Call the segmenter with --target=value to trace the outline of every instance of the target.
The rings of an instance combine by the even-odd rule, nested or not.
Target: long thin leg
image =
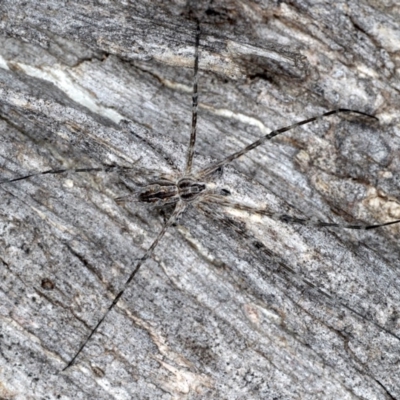
[[[98,172],[102,171],[106,172],[122,170],[131,170],[135,168],[131,167],[124,167],[112,165],[105,165],[104,167],[90,168],[82,168],[60,169],[55,169],[37,172],[25,175],[15,178],[3,180],[0,180],[0,185],[10,183],[27,179],[40,175],[59,174],[70,172],[78,173],[87,172]]]
[[[212,173],[219,168],[229,163],[252,150],[261,145],[266,141],[272,139],[272,138],[299,126],[304,125],[317,120],[334,114],[341,113],[354,113],[362,115],[378,120],[376,117],[359,111],[347,109],[340,108],[340,109],[333,110],[322,114],[318,116],[307,119],[271,132],[247,146],[241,150],[234,153],[218,162],[212,164],[204,169],[199,173],[199,177],[203,178]]]
[[[185,210],[185,203],[179,202],[175,208],[174,212],[164,226],[150,246],[145,253],[138,262],[134,269],[120,291],[115,297],[111,304],[95,326],[92,330],[87,338],[83,343],[64,369],[62,370],[64,371],[72,365],[78,356],[92,337],[95,334],[99,327],[110,312],[118,302],[133,279],[139,270],[140,268],[151,255],[168,228],[175,223],[180,214]]]
[[[199,54],[200,28],[200,25],[198,21],[197,26],[195,48],[195,55],[194,70],[193,83],[192,106],[192,120],[190,141],[188,150],[186,166],[185,170],[185,174],[188,175],[191,173],[193,159],[196,139],[197,127],[198,96],[198,76]]]
[[[344,229],[369,230],[400,223],[400,220],[395,220],[380,224],[341,224],[325,222],[311,219],[294,217],[286,214],[281,214],[262,209],[256,208],[230,200],[223,196],[217,195],[208,195],[204,198],[204,202],[217,204],[221,206],[233,208],[251,213],[255,213],[266,216],[274,220],[289,223],[321,228],[322,227],[332,227]]]

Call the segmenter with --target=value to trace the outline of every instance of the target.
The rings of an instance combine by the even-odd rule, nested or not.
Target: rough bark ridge
[[[400,10],[395,2],[267,1],[196,2],[196,7],[181,1],[68,2],[3,0],[0,4],[0,80],[1,180],[47,169],[115,164],[135,167],[130,173],[45,175],[0,187],[0,397],[8,399],[130,399],[134,398],[249,399],[391,399],[400,398],[400,318],[399,226],[364,232],[309,228],[274,222],[270,219],[223,211],[213,217],[189,211],[164,238],[127,293],[69,371],[60,372],[89,333],[169,214],[137,204],[118,207],[113,198],[129,193],[150,169],[164,172],[183,167],[190,130],[191,88],[195,18],[201,18],[199,128],[195,162],[197,169],[244,146],[270,130],[340,107],[362,110],[380,117],[379,124],[359,118],[333,117],[284,134],[227,167],[214,181],[241,201],[290,214],[338,222],[371,221],[381,222],[400,218],[399,196]]]

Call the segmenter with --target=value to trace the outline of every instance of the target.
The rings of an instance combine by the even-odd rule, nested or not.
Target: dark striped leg
[[[193,159],[196,139],[197,125],[198,98],[198,76],[199,54],[200,28],[199,22],[197,25],[196,37],[195,48],[195,55],[194,70],[193,83],[192,106],[192,120],[190,141],[188,150],[185,174],[188,175],[191,173]]]
[[[106,172],[117,171],[123,171],[135,169],[132,167],[124,167],[112,165],[106,165],[102,167],[92,168],[82,168],[60,169],[55,169],[37,172],[35,172],[15,178],[3,180],[0,180],[0,185],[19,181],[31,178],[32,177],[43,175],[57,174],[61,174],[71,172],[75,173],[98,172],[102,171]]]
[[[275,213],[264,209],[256,208],[232,201],[231,200],[219,195],[208,195],[204,198],[204,202],[217,204],[221,206],[233,208],[251,213],[255,213],[266,216],[274,220],[286,223],[295,224],[320,228],[327,227],[333,227],[343,229],[368,230],[374,229],[395,224],[400,223],[400,220],[395,220],[380,224],[344,224],[330,223],[312,219],[294,217],[286,214]]]
[[[179,216],[185,209],[185,204],[180,202],[179,202],[175,208],[173,213],[169,219],[145,253],[140,259],[128,278],[122,288],[119,292],[115,297],[111,304],[95,326],[92,330],[87,338],[83,343],[64,369],[62,370],[64,371],[72,365],[75,361],[78,356],[92,337],[95,334],[99,327],[110,312],[118,302],[131,282],[134,278],[140,268],[149,258],[169,227],[174,224]]]
[[[358,114],[372,118],[378,120],[375,116],[370,115],[360,111],[345,109],[340,108],[340,109],[333,110],[322,114],[318,116],[307,119],[285,127],[273,131],[254,142],[242,149],[228,156],[222,160],[211,165],[200,171],[199,178],[203,178],[209,175],[216,170],[221,167],[222,167],[252,150],[261,145],[266,141],[271,139],[283,133],[302,125],[304,125],[317,120],[334,114],[343,113],[353,113]]]

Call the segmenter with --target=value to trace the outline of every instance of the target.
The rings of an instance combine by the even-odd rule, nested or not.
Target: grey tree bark
[[[168,172],[183,168],[190,133],[192,72],[196,17],[201,21],[199,100],[199,128],[194,170],[235,151],[272,130],[338,107],[362,110],[380,117],[379,124],[360,117],[332,117],[291,131],[263,145],[224,169],[214,180],[238,201],[292,215],[345,223],[360,221],[378,223],[400,218],[399,143],[400,8],[395,1],[260,1],[176,2],[119,1],[79,2],[3,0],[0,4],[0,78],[1,180],[43,170],[115,164],[134,167],[131,172],[42,175],[0,186],[0,383],[0,397],[6,399],[331,399],[400,399],[400,267],[399,225],[372,231],[351,231],[291,225],[223,209],[213,216],[190,210],[168,232],[118,304],[71,368],[62,371],[130,274],[136,262],[160,230],[170,210],[148,209],[138,202],[119,207],[113,199],[128,193],[152,171]]]

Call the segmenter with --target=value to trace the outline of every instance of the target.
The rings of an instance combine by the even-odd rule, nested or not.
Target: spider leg
[[[102,171],[106,172],[117,171],[123,171],[135,169],[132,167],[128,167],[112,165],[105,165],[102,167],[98,167],[90,168],[92,167],[84,168],[77,168],[55,169],[47,170],[45,171],[35,172],[15,178],[2,180],[0,181],[0,185],[28,179],[32,177],[43,175],[57,174],[61,174],[71,172],[75,173],[98,172]]]
[[[75,361],[78,356],[92,337],[95,334],[99,327],[112,309],[113,309],[118,302],[133,279],[141,267],[149,258],[169,227],[174,224],[179,216],[183,213],[185,209],[185,205],[183,202],[179,202],[175,208],[173,213],[169,219],[165,224],[154,240],[150,246],[139,260],[135,267],[119,292],[114,298],[114,299],[110,305],[86,339],[64,369],[62,370],[64,371],[70,367]]]
[[[321,221],[311,218],[299,218],[285,214],[276,213],[262,208],[256,208],[227,199],[226,197],[214,194],[209,194],[203,198],[205,202],[213,203],[218,205],[252,213],[256,213],[267,217],[277,221],[288,223],[320,228],[327,227],[331,227],[343,229],[365,230],[369,230],[400,223],[400,219],[378,224],[340,224]]]
[[[281,134],[299,126],[304,125],[317,120],[334,114],[343,113],[353,113],[369,117],[378,120],[376,117],[360,111],[353,110],[341,108],[340,109],[332,110],[315,117],[310,118],[293,124],[273,131],[269,133],[242,149],[230,155],[218,162],[212,164],[202,170],[199,174],[199,178],[203,178],[207,176],[219,168],[222,167],[252,150],[261,145],[266,141],[271,139]]]
[[[197,129],[197,123],[198,101],[198,76],[199,54],[200,28],[199,22],[197,22],[197,27],[195,43],[195,57],[194,68],[193,83],[192,106],[192,120],[190,141],[188,151],[185,172],[188,176],[191,172],[195,146]]]

